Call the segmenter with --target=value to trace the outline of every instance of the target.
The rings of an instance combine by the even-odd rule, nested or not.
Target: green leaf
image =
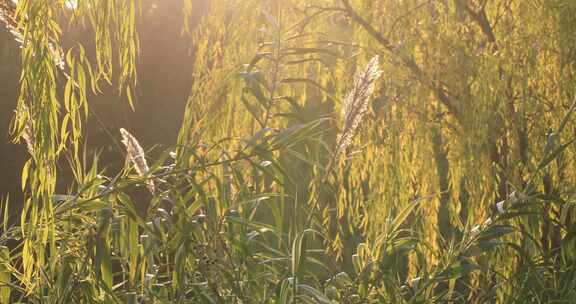
[[[393,233],[399,229],[406,219],[423,199],[416,199],[408,204],[397,214],[392,223],[391,226],[390,232]]]
[[[550,163],[553,161],[561,154],[571,145],[576,141],[575,137],[564,144],[558,147],[549,153],[542,159],[537,168],[538,171],[544,168]]]
[[[487,242],[496,239],[500,238],[517,230],[513,227],[508,225],[492,225],[480,233],[478,237],[478,241],[481,242]]]
[[[306,254],[304,237],[305,237],[306,230],[298,234],[296,238],[293,242],[292,249],[291,261],[292,269],[292,275],[296,280],[301,276],[300,269],[301,265],[306,258],[305,254]]]
[[[329,279],[327,283],[336,287],[340,289],[344,288],[348,286],[352,285],[352,280],[348,274],[344,272],[340,272]]]
[[[11,285],[11,273],[9,269],[9,266],[11,262],[9,249],[4,246],[0,246],[0,303],[10,303],[11,287],[8,285]]]

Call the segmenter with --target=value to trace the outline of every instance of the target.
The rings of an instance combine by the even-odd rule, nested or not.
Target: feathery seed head
[[[345,98],[342,107],[343,125],[340,132],[337,136],[335,151],[326,167],[324,181],[330,172],[334,164],[351,143],[354,136],[359,125],[367,111],[370,99],[374,91],[376,82],[380,77],[382,73],[379,67],[379,56],[375,56],[369,62],[364,69],[355,74],[353,86]]]
[[[149,167],[145,158],[145,154],[143,149],[135,137],[131,134],[124,128],[120,128],[120,132],[122,136],[122,142],[125,146],[127,151],[127,155],[130,161],[133,165],[136,171],[140,177],[146,177],[149,171]],[[155,188],[152,180],[147,181],[147,186],[151,193],[154,193]]]
[[[338,136],[336,151],[336,156],[342,153],[350,145],[358,127],[368,109],[369,102],[375,88],[375,83],[380,77],[382,73],[379,67],[379,56],[374,56],[369,62],[364,69],[355,74],[353,87],[345,98],[342,109],[343,123],[342,131]]]
[[[496,205],[496,210],[497,210],[499,214],[504,214],[506,211],[504,205],[505,204],[505,200],[503,200],[499,202]]]
[[[35,143],[35,138],[32,127],[30,121],[28,121],[25,125],[24,130],[22,134],[22,137],[26,143],[27,149],[30,155],[33,155],[34,151]]]

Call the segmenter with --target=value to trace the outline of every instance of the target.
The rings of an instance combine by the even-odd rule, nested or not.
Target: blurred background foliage
[[[2,41],[18,40],[0,48],[3,63],[20,57],[20,79],[6,77],[6,97],[16,112],[11,127],[13,138],[27,148],[29,159],[21,168],[9,168],[22,173],[5,184],[23,186],[23,195],[5,195],[0,272],[0,301],[39,303],[386,303],[569,303],[574,301],[576,247],[574,149],[575,133],[576,5],[570,0],[321,0],[125,1],[4,1],[0,1],[5,29]],[[5,152],[1,162],[11,163],[15,153]],[[365,83],[369,94],[356,94]]]

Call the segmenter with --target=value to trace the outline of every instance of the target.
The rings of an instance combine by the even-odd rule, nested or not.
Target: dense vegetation
[[[22,170],[22,184],[26,199],[22,202],[3,197],[4,224],[0,241],[0,302],[42,303],[573,303],[576,298],[576,198],[575,151],[576,3],[571,0],[214,0],[197,27],[185,23],[181,39],[193,41],[195,58],[190,94],[177,142],[169,150],[150,152],[138,142],[138,130],[119,129],[116,135],[126,149],[124,168],[116,171],[99,162],[98,153],[84,147],[84,123],[89,115],[90,95],[112,84],[137,112],[139,102],[133,98],[137,82],[139,0],[19,0],[0,0],[0,19],[21,45],[20,93],[12,130],[14,140],[26,146],[31,157]],[[93,34],[93,43],[62,48],[63,25],[85,27]],[[64,193],[55,187],[63,172],[71,172],[74,180]],[[182,2],[183,21],[195,10],[194,0]],[[9,204],[23,204],[22,215],[9,215]]]

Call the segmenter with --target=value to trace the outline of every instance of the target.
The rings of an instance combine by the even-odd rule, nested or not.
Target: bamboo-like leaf
[[[537,170],[540,170],[544,168],[553,161],[557,158],[569,147],[575,142],[576,142],[576,138],[572,138],[572,139],[565,143],[557,147],[553,150],[549,151],[549,152],[541,161],[538,166]]]
[[[392,222],[390,229],[390,232],[393,233],[399,229],[406,219],[418,205],[422,200],[418,199],[411,202],[404,207],[396,216]]]
[[[4,246],[0,246],[0,303],[10,303],[11,287],[11,272],[9,269],[11,262],[9,249]]]

